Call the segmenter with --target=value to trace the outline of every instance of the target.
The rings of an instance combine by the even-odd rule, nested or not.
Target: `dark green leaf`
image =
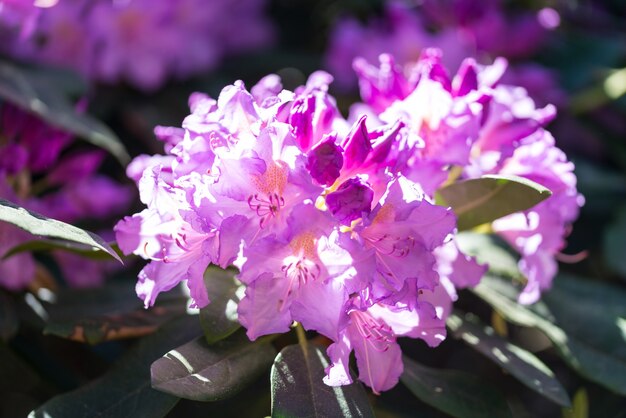
[[[0,342],[0,357],[3,361],[0,361],[0,375],[3,377],[0,380],[0,393],[7,391],[19,393],[25,393],[38,392],[47,389],[45,384],[30,366],[13,352],[6,344]]]
[[[552,290],[544,295],[543,299],[549,309],[557,324],[563,328],[569,336],[576,338],[586,344],[622,361],[626,367],[626,292],[620,288],[594,280],[587,280],[568,275],[560,274],[554,282]]]
[[[374,417],[365,391],[360,383],[356,382],[350,385],[334,387],[323,384],[324,370],[329,364],[327,357],[319,347],[312,345],[292,345],[284,348],[276,358],[271,373],[272,395],[272,418],[295,417]]]
[[[242,284],[235,279],[235,270],[224,270],[214,267],[209,267],[205,273],[204,280],[208,293],[211,298],[211,303],[200,310],[200,320],[207,342],[212,344],[229,336],[242,326],[238,323],[237,308],[238,304],[243,295],[245,288]]]
[[[135,283],[130,281],[108,281],[102,287],[83,289],[61,289],[50,302],[45,302],[44,306],[48,312],[50,321],[55,322],[77,321],[86,317],[96,317],[111,314],[116,314],[135,311],[143,306],[135,291]],[[170,297],[170,293],[166,293],[159,296],[159,303],[163,300],[162,296]]]
[[[509,277],[520,281],[523,277],[518,268],[518,261],[519,257],[502,238],[493,234],[485,234],[466,231],[457,234],[456,238],[456,242],[463,253],[476,257],[477,261],[482,264],[487,264],[491,273],[501,276]]]
[[[69,241],[50,239],[40,239],[36,240],[28,241],[11,248],[1,259],[5,259],[17,254],[24,252],[48,251],[54,250],[62,250],[75,253],[87,258],[98,260],[106,260],[111,259],[109,255],[94,247]],[[109,246],[121,256],[119,249],[116,243],[110,243]]]
[[[125,166],[130,159],[128,153],[119,139],[106,125],[88,115],[78,113],[61,91],[55,90],[55,85],[44,78],[39,77],[28,77],[26,73],[8,62],[0,62],[0,97],[40,117],[45,121],[50,124],[74,134],[87,141],[110,152]]]
[[[13,337],[18,330],[19,322],[13,301],[11,299],[7,294],[0,290],[0,339],[3,341],[7,341]]]
[[[4,344],[0,342],[0,377],[0,403],[0,416],[5,417],[21,417],[25,416],[35,407],[52,394],[52,390],[47,383],[40,378],[30,366],[8,347]]]
[[[157,332],[139,341],[125,356],[122,360],[103,376],[76,390],[54,397],[31,413],[28,417],[37,418],[61,417],[68,418],[87,417],[136,418],[145,417],[156,418],[165,416],[180,399],[151,388],[149,369],[152,362],[173,348],[201,334],[197,318],[188,316],[169,323]]]
[[[592,293],[582,295],[571,293],[571,298],[565,302],[558,300],[564,292],[549,293],[544,296],[545,303],[541,302],[530,306],[524,306],[516,303],[517,291],[511,284],[495,277],[485,276],[477,287],[473,291],[501,314],[505,319],[518,325],[538,328],[550,339],[561,356],[569,366],[585,377],[622,395],[626,395],[626,362],[623,356],[624,332],[623,317],[616,315],[616,308],[608,309],[604,306],[610,301],[621,300],[621,306],[626,306],[626,300],[623,293],[618,289],[606,287],[603,292],[599,292],[597,283],[586,288]],[[564,278],[560,277],[555,280],[554,288],[558,289]],[[605,294],[606,300],[593,297],[601,293]],[[594,334],[593,340],[586,338]],[[617,302],[610,305],[615,307]]]
[[[479,377],[463,372],[455,370],[443,370],[426,367],[404,356],[404,370],[401,380],[413,394],[424,402],[457,418],[510,417],[511,414],[504,397],[494,388]]]
[[[202,336],[169,352],[151,365],[152,387],[161,391],[183,398],[201,401],[214,401],[224,399],[238,392],[259,377],[271,364],[276,352],[272,345],[266,340],[261,339],[255,342],[248,341],[246,335],[238,335],[233,338],[221,341],[210,346]]]
[[[4,221],[10,223],[19,227],[34,235],[66,240],[87,246],[94,249],[94,251],[99,250],[106,252],[118,261],[122,262],[117,253],[102,238],[95,234],[66,223],[46,217],[35,212],[30,211],[4,199],[0,199],[0,221]]]
[[[142,308],[129,312],[109,314],[101,316],[82,318],[71,321],[55,322],[51,321],[44,327],[44,334],[53,335],[72,340],[92,344],[96,344],[108,341],[139,337],[153,333],[163,324],[176,317],[186,313],[186,304],[175,301],[172,303],[162,303],[147,310]]]
[[[529,352],[508,342],[496,334],[492,328],[480,323],[477,317],[470,314],[463,316],[453,314],[448,317],[447,323],[454,337],[459,338],[510,373],[528,387],[559,404],[568,408],[571,404],[568,394],[549,368],[535,356]]]
[[[617,220],[609,226],[604,235],[604,254],[607,265],[626,279],[626,257],[624,256],[626,252],[626,207],[622,207],[618,214]]]
[[[518,176],[487,175],[480,178],[461,181],[444,187],[437,191],[437,200],[451,206],[458,219],[457,224],[459,230],[466,230],[484,224],[513,213],[529,209],[538,203],[548,198],[552,194],[548,189],[535,182]]]

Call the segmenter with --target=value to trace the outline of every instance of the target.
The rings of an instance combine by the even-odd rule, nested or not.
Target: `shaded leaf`
[[[274,361],[271,373],[272,397],[272,418],[293,417],[370,417],[374,416],[365,391],[359,382],[344,386],[333,387],[325,385],[322,380],[325,375],[324,369],[328,366],[329,362],[323,350],[314,345],[308,344],[304,347],[297,345],[291,345],[283,348]]]
[[[3,377],[0,380],[0,392],[11,391],[21,393],[28,393],[40,391],[48,389],[45,384],[33,369],[23,360],[12,351],[7,345],[0,343],[0,357],[3,361],[0,361],[0,375]]]
[[[19,227],[34,235],[60,239],[88,246],[96,250],[100,250],[106,252],[121,263],[122,261],[116,252],[111,248],[107,242],[97,235],[93,233],[63,222],[49,218],[35,212],[30,211],[4,199],[0,199],[0,221],[4,221],[10,223]]]
[[[617,219],[614,223],[610,224],[604,235],[604,251],[603,251],[607,265],[616,272],[620,274],[624,280],[626,277],[626,257],[623,256],[626,252],[626,207],[622,207],[618,212]]]
[[[2,259],[5,259],[17,254],[24,252],[31,252],[57,250],[62,250],[72,252],[80,255],[84,257],[96,260],[106,260],[110,259],[109,254],[91,246],[86,245],[75,242],[53,239],[39,239],[22,243],[12,248],[6,252]],[[109,245],[121,258],[121,253],[116,243],[109,243]]]
[[[224,340],[212,345],[208,344],[204,338],[200,337],[169,352],[151,365],[152,387],[159,390],[182,398],[201,401],[214,401],[226,398],[240,391],[259,377],[271,364],[276,352],[268,340],[258,340],[252,343],[243,335],[237,335],[236,338]]]
[[[611,355],[626,363],[626,292],[620,288],[593,280],[587,280],[568,275],[560,274],[553,284],[552,290],[544,295],[543,299],[556,323],[564,329],[568,335],[574,337],[588,345],[598,348],[604,353]]]
[[[200,320],[207,342],[212,344],[229,336],[242,326],[238,321],[237,311],[237,307],[245,291],[245,287],[234,277],[236,273],[234,270],[224,270],[214,267],[209,267],[204,274],[204,281],[207,291],[211,298],[211,302],[204,308],[200,309]]]
[[[135,283],[131,281],[109,281],[97,288],[61,289],[52,300],[43,304],[49,316],[51,322],[58,322],[77,321],[83,318],[130,312],[142,308],[143,304],[136,294],[135,289]],[[159,296],[169,298],[171,293],[165,293]],[[159,302],[164,299],[160,297]]]
[[[157,332],[139,341],[111,370],[101,377],[75,390],[56,396],[31,413],[28,417],[37,418],[62,417],[66,418],[89,417],[135,418],[140,417],[164,417],[180,399],[151,388],[149,370],[150,364],[165,352],[201,334],[200,328],[196,317],[185,316],[168,324]]]
[[[3,341],[7,341],[15,335],[18,329],[19,323],[18,317],[15,308],[15,306],[11,298],[4,292],[0,290],[0,339]]]
[[[57,336],[83,343],[96,344],[108,341],[139,337],[153,333],[164,323],[176,317],[186,313],[186,307],[184,303],[162,303],[147,310],[142,308],[131,312],[104,315],[99,317],[81,318],[75,321],[55,322],[48,323],[44,329],[44,334]]]
[[[548,198],[552,194],[548,189],[533,181],[518,176],[486,175],[480,178],[465,180],[451,184],[442,188],[437,191],[437,200],[444,202],[452,208],[457,218],[457,225],[460,230],[466,230],[513,213],[529,209],[538,203]]]
[[[461,316],[455,313],[449,316],[447,324],[452,331],[453,336],[462,340],[510,373],[528,387],[560,405],[569,407],[571,404],[568,394],[549,368],[533,354],[521,348],[510,343],[496,334],[492,328],[484,325],[475,316],[468,314]]]
[[[417,398],[428,404],[457,418],[512,417],[504,397],[494,388],[479,377],[471,374],[455,370],[445,370],[429,368],[418,363],[403,355],[404,369],[401,380]]]
[[[605,285],[607,300],[599,299],[591,295],[601,293],[596,289],[592,293],[563,302],[558,300],[561,296],[551,293],[544,295],[545,302],[540,302],[530,306],[523,306],[516,302],[518,292],[515,287],[503,280],[487,275],[473,291],[501,314],[505,319],[518,325],[538,328],[551,340],[560,355],[569,366],[588,379],[620,394],[626,395],[626,362],[623,357],[615,355],[624,351],[615,345],[616,341],[625,337],[620,324],[620,317],[615,315],[615,311],[603,307],[611,300],[622,300],[622,307],[626,305],[623,292]],[[558,276],[554,284],[555,289],[559,287],[564,278]],[[582,338],[577,335],[596,335],[593,339]],[[557,317],[570,319],[566,322],[557,321]],[[610,339],[599,338],[600,335],[610,336]],[[579,310],[582,304],[586,305],[585,310]],[[598,287],[600,283],[596,283],[590,287]],[[596,312],[588,314],[591,310]],[[607,295],[614,292],[613,296]]]
[[[109,127],[88,115],[78,113],[62,92],[55,89],[55,85],[42,77],[28,77],[26,72],[7,62],[0,61],[0,97],[40,117],[49,124],[70,132],[87,141],[110,152],[125,166],[130,160],[129,155],[121,142]]]
[[[523,276],[520,272],[517,264],[519,257],[503,239],[494,234],[486,234],[466,231],[457,234],[455,238],[457,244],[463,253],[476,257],[477,261],[482,264],[487,264],[491,273],[501,276],[522,280]]]
[[[0,342],[0,377],[0,403],[0,416],[7,417],[20,417],[25,416],[35,407],[52,394],[52,389],[30,366],[8,347],[4,344]]]

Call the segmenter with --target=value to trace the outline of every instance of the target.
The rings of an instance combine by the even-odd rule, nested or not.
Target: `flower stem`
[[[298,338],[299,344],[303,350],[305,354],[305,356],[308,352],[308,342],[306,336],[305,331],[301,324],[298,322],[295,327],[296,333]]]

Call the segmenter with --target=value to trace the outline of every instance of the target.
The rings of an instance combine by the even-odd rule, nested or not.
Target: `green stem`
[[[305,355],[308,353],[308,342],[306,336],[305,331],[301,324],[299,323],[300,322],[296,323],[295,328],[299,343],[302,348]]]

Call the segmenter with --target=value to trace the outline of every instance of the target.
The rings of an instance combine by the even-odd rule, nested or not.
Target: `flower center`
[[[259,224],[262,229],[269,219],[275,216],[279,213],[281,208],[285,206],[285,202],[284,198],[276,193],[272,193],[265,197],[263,195],[255,194],[248,197],[248,206],[261,218]]]
[[[381,320],[372,317],[369,313],[357,310],[353,310],[349,314],[352,321],[360,335],[378,352],[384,352],[396,341],[396,337],[391,327]]]
[[[281,270],[288,283],[286,290],[281,302],[280,310],[283,310],[291,295],[301,287],[307,284],[308,282],[316,280],[320,275],[321,270],[318,264],[311,260],[305,257],[290,256],[285,259]]]
[[[394,235],[390,233],[376,233],[377,231],[369,231],[365,230],[361,235],[368,244],[372,247],[380,254],[401,258],[406,257],[414,246],[415,242],[414,238],[410,236],[403,237]]]
[[[316,262],[317,258],[315,250],[315,237],[310,233],[306,232],[298,235],[291,240],[290,245],[292,249],[292,254],[284,259],[281,269],[285,278],[288,282],[287,288],[281,304],[281,310],[283,309],[289,297],[296,291],[306,284],[319,278],[321,273],[321,269],[318,263]]]

